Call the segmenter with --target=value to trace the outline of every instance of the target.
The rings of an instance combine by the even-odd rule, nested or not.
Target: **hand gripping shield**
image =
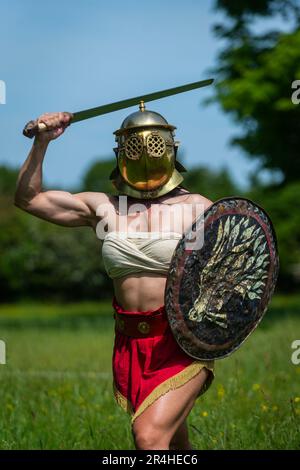
[[[271,220],[264,210],[248,199],[233,197],[219,200],[208,208],[203,215],[198,217],[189,231],[185,233],[175,249],[170,265],[165,292],[165,302],[167,315],[172,332],[180,347],[189,355],[200,360],[218,359],[227,356],[240,347],[258,325],[266,311],[274,290],[278,275],[279,265],[276,236]],[[203,243],[190,243],[201,231]]]

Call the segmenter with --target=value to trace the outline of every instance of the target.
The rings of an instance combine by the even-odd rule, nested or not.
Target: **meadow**
[[[7,365],[0,365],[0,449],[134,449],[129,416],[115,404],[112,391],[111,360],[114,334],[113,327],[112,308],[110,302],[87,303],[73,304],[22,303],[0,306],[0,339],[5,341],[7,349]],[[216,378],[208,392],[199,398],[188,419],[191,441],[194,449],[300,449],[300,366],[291,363],[291,342],[300,338],[300,296],[276,296],[262,323],[240,349],[228,358],[218,361],[216,365]]]

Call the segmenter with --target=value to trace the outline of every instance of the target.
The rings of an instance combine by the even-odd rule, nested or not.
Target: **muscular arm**
[[[41,218],[60,225],[70,226],[93,225],[95,218],[93,199],[96,197],[91,193],[85,192],[76,194],[72,194],[68,192],[51,190],[47,191],[42,191],[42,168],[43,162],[49,142],[63,133],[65,128],[68,124],[68,118],[64,119],[64,113],[56,113],[52,115],[44,115],[42,120],[46,122],[50,130],[45,132],[42,136],[36,138],[27,158],[20,170],[15,195],[15,205],[23,210]]]

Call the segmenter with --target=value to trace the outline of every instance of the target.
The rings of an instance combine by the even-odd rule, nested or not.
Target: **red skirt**
[[[125,335],[115,328],[115,338],[112,361],[113,371],[113,386],[115,399],[120,406],[131,415],[133,421],[149,406],[157,399],[170,390],[178,388],[196,375],[204,367],[210,371],[208,378],[198,397],[208,389],[214,377],[214,361],[199,361],[186,354],[178,345],[168,324],[164,334],[150,337],[137,338]],[[155,310],[137,312],[124,310],[117,302],[114,296],[112,303],[114,310],[119,314],[142,315],[146,317],[160,312],[167,318],[164,305]]]

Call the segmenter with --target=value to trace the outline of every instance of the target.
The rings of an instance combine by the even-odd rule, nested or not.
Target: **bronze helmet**
[[[131,114],[123,121],[120,129],[114,132],[118,146],[114,150],[116,154],[117,162],[117,166],[111,173],[110,178],[114,186],[120,193],[141,199],[154,198],[161,196],[171,191],[183,181],[183,176],[179,173],[187,170],[176,160],[178,142],[174,142],[174,131],[176,128],[168,123],[160,114],[149,110],[145,110],[145,106],[142,100],[138,111]]]

